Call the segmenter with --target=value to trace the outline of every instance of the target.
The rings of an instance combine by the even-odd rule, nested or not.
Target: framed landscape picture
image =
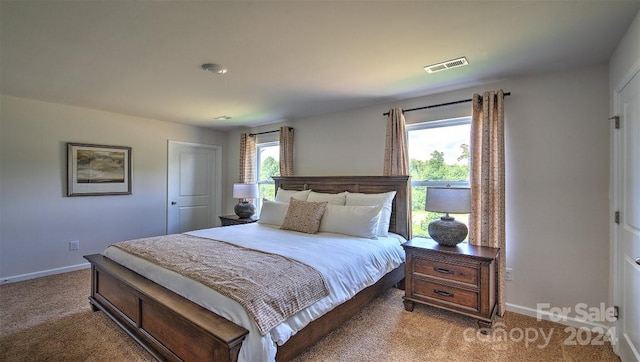
[[[67,143],[67,196],[125,195],[131,194],[131,147],[71,143]]]

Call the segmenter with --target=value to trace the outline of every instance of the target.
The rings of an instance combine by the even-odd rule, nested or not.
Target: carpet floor
[[[295,362],[316,361],[563,361],[619,361],[610,344],[604,341],[601,335],[587,331],[579,331],[563,325],[508,312],[505,317],[496,319],[493,330],[487,335],[477,333],[475,320],[418,304],[412,313],[405,311],[402,302],[403,291],[390,289],[355,316],[315,345],[296,358]],[[103,312],[91,312],[87,298],[90,290],[90,274],[88,270],[73,272],[10,284],[0,285],[0,361],[153,361],[152,357],[123,332]]]

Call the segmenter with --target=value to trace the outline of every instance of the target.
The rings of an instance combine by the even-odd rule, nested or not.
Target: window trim
[[[280,141],[268,141],[270,142],[256,143],[256,183],[260,191],[260,185],[275,185],[275,181],[273,179],[269,180],[260,181],[260,172],[262,159],[261,158],[261,149],[264,148],[271,147],[280,146]],[[255,200],[256,212],[259,215],[261,209],[263,196],[259,194],[259,199]]]
[[[409,133],[412,131],[416,131],[430,129],[463,125],[471,125],[471,116],[462,117],[432,121],[417,123],[406,126],[406,131],[407,139],[409,139]],[[415,180],[411,180],[410,190],[413,191],[414,188],[425,187],[461,187],[470,188],[470,181],[462,180],[455,181],[449,180]],[[411,226],[413,232],[413,217],[412,215]],[[430,238],[429,235],[417,235],[419,236]],[[471,140],[469,134],[469,143]]]
[[[462,125],[467,124],[471,125],[471,116],[465,116],[461,117],[446,119],[416,123],[407,125],[406,128],[407,132],[411,131],[427,129],[435,128],[448,127]]]

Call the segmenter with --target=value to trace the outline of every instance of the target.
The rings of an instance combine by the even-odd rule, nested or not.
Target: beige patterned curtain
[[[241,134],[240,149],[239,178],[239,183],[256,183],[256,136],[248,133]]]
[[[398,108],[391,108],[388,113],[385,147],[385,152],[383,176],[409,176],[409,171],[408,145],[405,120],[402,109]],[[408,190],[407,211],[407,219],[411,225],[412,215],[411,186]],[[408,237],[411,238],[411,228],[409,228],[409,233]]]
[[[484,92],[482,96],[473,94],[473,110],[471,128],[471,173],[470,178],[472,197],[471,213],[469,220],[469,242],[473,245],[487,246],[501,249],[498,265],[498,313],[501,317],[505,311],[505,272],[506,268],[505,231],[505,162],[504,139],[504,92],[500,90],[496,92]]]
[[[294,129],[290,127],[285,126],[280,128],[279,144],[280,154],[280,176],[294,176],[293,163],[293,151],[294,133]]]
[[[384,166],[383,175],[388,176],[392,176],[409,175],[409,168],[407,142],[407,137],[405,121],[402,109],[398,108],[394,108],[389,110],[386,135]]]

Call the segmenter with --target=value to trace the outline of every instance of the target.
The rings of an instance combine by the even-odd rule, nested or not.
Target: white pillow
[[[345,206],[346,205],[373,206],[382,205],[382,209],[378,226],[378,236],[388,236],[389,227],[392,209],[392,203],[397,191],[389,191],[391,192],[373,194],[355,193],[347,193]]]
[[[264,198],[260,213],[259,220],[256,222],[263,224],[271,224],[280,226],[282,225],[288,209],[289,203],[278,202],[265,199]]]
[[[381,215],[382,205],[374,206],[349,206],[328,204],[320,224],[319,232],[329,232],[368,238],[376,239],[378,234],[378,223]]]
[[[347,192],[346,191],[341,193],[336,194],[326,193],[322,193],[311,191],[308,195],[307,201],[312,202],[328,202],[328,204],[341,205],[345,205]]]
[[[302,201],[306,201],[309,194],[312,190],[305,190],[301,191],[295,190],[286,190],[278,188],[275,199],[275,201],[289,203],[291,197]]]

